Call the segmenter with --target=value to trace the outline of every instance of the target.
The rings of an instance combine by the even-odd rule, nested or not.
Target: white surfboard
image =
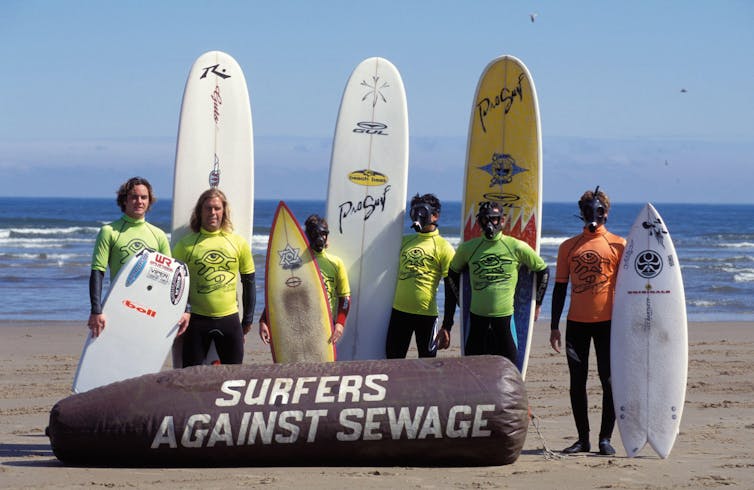
[[[218,51],[211,51],[201,55],[192,66],[185,87],[181,109],[175,161],[171,237],[172,245],[190,232],[189,221],[194,207],[200,194],[211,187],[217,187],[224,192],[229,202],[234,231],[252,243],[254,191],[253,147],[251,109],[245,77],[238,63],[228,54]],[[174,367],[181,367],[180,344],[182,340],[179,336],[173,353]]]
[[[114,382],[160,371],[169,352],[178,328],[177,324],[186,306],[188,296],[189,280],[187,267],[181,262],[156,252],[144,250],[134,256],[121,268],[111,286],[102,310],[107,322],[105,329],[94,339],[90,333],[85,343],[73,384],[73,392],[80,393]]]
[[[617,278],[611,333],[611,378],[617,422],[624,447],[628,456],[633,458],[648,442],[663,459],[668,456],[678,435],[685,397],[688,359],[688,339],[685,297],[679,261],[667,227],[653,206],[648,203],[642,210],[631,228]]]
[[[386,59],[375,57],[362,61],[350,76],[343,94],[335,132],[330,169],[326,216],[330,228],[329,251],[342,259],[348,271],[352,302],[343,336],[338,344],[338,360],[369,359],[385,359],[385,342],[395,289],[406,202],[408,165],[408,119],[405,92],[402,80],[395,66]]]

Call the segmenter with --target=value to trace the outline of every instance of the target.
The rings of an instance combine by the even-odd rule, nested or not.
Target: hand
[[[560,353],[561,343],[561,334],[559,330],[555,329],[556,330],[551,330],[550,337],[550,343],[553,349],[558,353]]]
[[[450,331],[444,327],[439,330],[435,340],[438,350],[442,350],[448,348],[450,344]]]
[[[343,324],[339,323],[336,323],[333,330],[332,334],[329,340],[328,339],[328,343],[335,344],[341,339],[343,334],[344,328]]]
[[[271,335],[269,327],[265,322],[261,321],[259,323],[259,333],[260,337],[264,344],[270,344],[271,339]]]
[[[88,328],[90,329],[92,337],[94,338],[98,337],[105,328],[106,320],[104,314],[90,314],[88,321]]]
[[[535,321],[537,321],[539,317],[542,305],[540,304],[541,305],[536,305],[535,309],[534,320]]]
[[[182,335],[186,330],[188,327],[190,319],[190,313],[186,312],[184,312],[179,320],[178,324],[179,328],[177,335],[178,336]]]

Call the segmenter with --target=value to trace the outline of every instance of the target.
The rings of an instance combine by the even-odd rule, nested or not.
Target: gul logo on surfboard
[[[361,121],[356,124],[357,127],[353,129],[353,132],[358,134],[373,135],[387,136],[390,134],[384,131],[389,127],[385,124],[380,122],[370,121]]]

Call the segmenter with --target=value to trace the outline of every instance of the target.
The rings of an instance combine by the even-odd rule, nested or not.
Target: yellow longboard
[[[542,161],[540,124],[536,91],[531,77],[523,62],[511,56],[502,56],[489,63],[479,80],[472,108],[470,121],[462,205],[462,242],[482,235],[476,220],[479,203],[485,201],[497,201],[504,207],[507,217],[504,233],[526,242],[539,253],[542,199]],[[533,279],[528,271],[520,271],[515,300],[515,312],[513,321],[518,348],[517,368],[525,375],[528,358],[534,309]],[[461,324],[465,342],[468,308],[462,308]],[[462,293],[462,306],[468,296],[468,290]]]
[[[321,277],[319,268],[297,221],[288,207],[281,200],[275,213],[268,244],[265,279],[265,298],[268,323],[271,331],[272,355],[275,363],[302,362],[320,362],[335,361],[335,346],[328,342],[332,331],[332,319],[326,289]]]

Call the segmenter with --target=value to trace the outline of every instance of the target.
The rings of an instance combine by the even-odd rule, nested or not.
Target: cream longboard
[[[408,122],[405,90],[398,70],[387,60],[375,57],[364,60],[353,71],[344,89],[335,132],[330,169],[326,217],[329,223],[329,251],[342,259],[348,272],[352,303],[343,336],[338,345],[338,360],[371,359],[384,359],[387,330],[395,289],[406,202],[408,167]]]
[[[172,245],[190,232],[189,223],[192,211],[200,194],[211,187],[217,187],[225,193],[231,209],[234,232],[242,236],[248,243],[252,242],[254,181],[252,125],[250,102],[245,77],[238,63],[228,54],[218,51],[211,51],[201,55],[191,67],[185,88],[182,102],[175,160],[171,238]],[[182,338],[178,336],[173,351],[174,367],[182,367],[181,354]],[[213,342],[206,362],[212,363],[217,357]]]

